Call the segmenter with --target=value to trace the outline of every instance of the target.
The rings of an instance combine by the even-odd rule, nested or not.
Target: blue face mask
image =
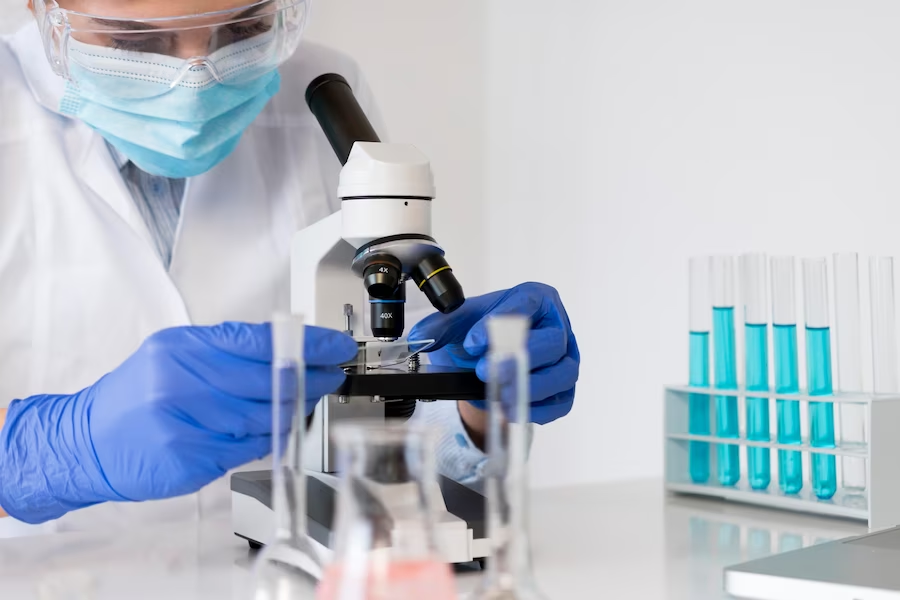
[[[219,84],[206,67],[193,69],[173,87],[163,75],[182,64],[184,60],[156,54],[129,53],[70,40],[70,53],[78,58],[69,67],[77,73],[78,86],[68,85],[60,106],[61,113],[78,118],[97,131],[120,152],[147,173],[173,178],[191,177],[207,172],[232,153],[244,132],[281,87],[277,69],[246,82]],[[221,49],[222,56],[211,56],[221,68],[232,74],[254,65],[241,65],[242,57],[253,54],[237,46],[260,44],[255,38]]]

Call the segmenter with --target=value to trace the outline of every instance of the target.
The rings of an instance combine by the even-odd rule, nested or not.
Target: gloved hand
[[[227,323],[212,327],[179,327],[152,334],[129,359],[94,385],[74,395],[36,396],[11,403],[0,437],[0,507],[19,520],[33,524],[57,518],[70,511],[106,501],[141,501],[167,498],[195,492],[233,468],[271,453],[272,347],[270,325]],[[345,376],[337,365],[353,358],[358,350],[353,340],[336,331],[307,327],[305,339],[307,414],[319,398],[340,386]]]
[[[511,289],[467,299],[464,305],[456,311],[447,315],[435,314],[424,319],[413,328],[409,335],[410,340],[436,339],[436,344],[429,349],[430,362],[435,365],[474,368],[479,377],[485,382],[488,374],[487,354],[488,350],[487,317],[511,313],[531,317],[532,325],[528,346],[532,371],[531,382],[531,422],[546,424],[568,414],[574,402],[575,388],[579,373],[580,355],[568,316],[556,290],[546,285],[537,283],[526,283]],[[485,402],[472,402],[477,408],[485,409]]]

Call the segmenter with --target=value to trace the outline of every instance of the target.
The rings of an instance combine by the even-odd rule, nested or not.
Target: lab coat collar
[[[60,115],[59,106],[65,91],[65,80],[54,73],[46,57],[42,40],[36,22],[32,21],[20,29],[11,39],[11,47],[18,60],[27,83],[37,102],[45,108]]]
[[[121,176],[122,156],[118,153],[112,153],[104,138],[79,120],[60,114],[59,105],[65,91],[65,80],[54,73],[46,57],[37,24],[33,22],[20,29],[11,39],[11,46],[18,60],[27,83],[36,101],[48,110],[71,122],[66,139],[69,155],[74,163],[79,165],[77,172],[85,184],[98,196],[108,203],[115,211],[147,245],[147,250],[151,251],[153,244],[151,235],[132,198],[130,193]]]

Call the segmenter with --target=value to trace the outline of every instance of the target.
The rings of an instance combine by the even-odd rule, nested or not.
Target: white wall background
[[[26,21],[28,17],[28,13],[25,7],[27,3],[26,0],[0,0],[0,34],[8,33],[14,31],[20,25]]]
[[[540,430],[533,456],[535,485],[545,486],[661,475],[662,384],[686,380],[686,260],[693,253],[760,251],[809,255],[844,250],[893,254],[900,246],[895,234],[900,222],[900,5],[890,0],[811,0],[735,2],[712,0],[593,0],[465,0],[429,2],[418,0],[316,0],[311,36],[351,52],[367,71],[395,140],[413,141],[432,157],[440,191],[438,231],[467,287],[476,292],[536,279],[560,288],[578,332],[584,363],[578,401],[571,417]],[[20,0],[0,0],[0,30],[10,28]]]
[[[662,383],[687,380],[687,257],[693,253],[759,251],[812,254],[845,250],[897,252],[900,221],[900,42],[900,5],[889,0],[721,2],[717,0],[556,1],[494,0],[489,3],[488,34],[487,192],[489,285],[496,287],[529,278],[555,283],[568,303],[583,348],[583,377],[573,415],[539,435],[534,455],[537,482],[543,486],[661,474]]]

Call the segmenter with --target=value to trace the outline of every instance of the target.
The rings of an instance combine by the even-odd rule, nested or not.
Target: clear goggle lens
[[[151,97],[180,85],[199,89],[212,84],[239,85],[252,81],[277,69],[298,47],[306,21],[309,0],[266,0],[258,3],[220,12],[168,18],[131,19],[124,17],[102,17],[65,10],[54,4],[35,2],[47,53],[55,71],[76,86],[96,86],[97,78],[110,78],[135,85],[116,85],[117,96]]]

